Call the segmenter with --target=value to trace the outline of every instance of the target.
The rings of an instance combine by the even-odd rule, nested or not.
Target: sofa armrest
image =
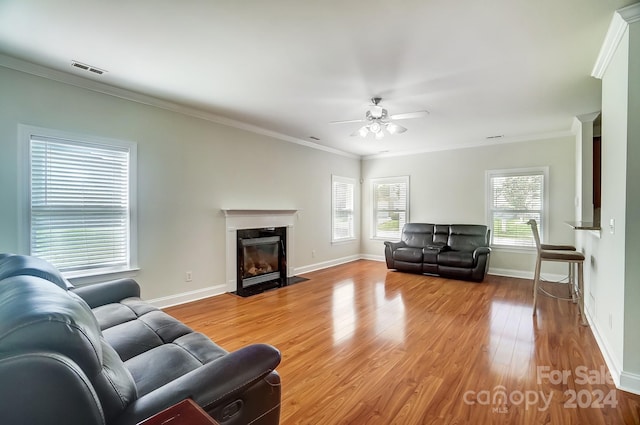
[[[105,421],[100,401],[90,381],[80,367],[69,358],[55,353],[40,351],[16,353],[0,359],[0,417],[3,424],[31,424],[54,425],[61,423],[91,425],[104,425]]]
[[[395,269],[395,263],[393,257],[393,252],[397,249],[406,246],[406,243],[402,241],[396,242],[388,241],[384,241],[385,248],[384,253],[385,251],[385,258],[386,264],[388,269]]]
[[[396,242],[388,241],[384,241],[384,245],[388,247],[393,251],[399,248],[407,246],[405,245],[407,244],[403,241]]]
[[[191,398],[206,410],[211,410],[210,406],[240,394],[273,371],[280,362],[280,353],[276,348],[266,344],[253,344],[228,354],[198,368],[141,397],[131,404],[123,413],[118,420],[118,424],[135,424],[187,398]]]
[[[138,283],[134,280],[130,278],[121,279],[84,286],[73,289],[73,292],[82,298],[92,309],[107,304],[119,302],[125,298],[136,297],[140,297],[140,288]]]
[[[491,250],[491,248],[490,247],[486,247],[482,246],[484,247],[479,247],[474,250],[473,255],[474,262],[477,262],[478,258],[482,255],[486,255],[490,254]]]

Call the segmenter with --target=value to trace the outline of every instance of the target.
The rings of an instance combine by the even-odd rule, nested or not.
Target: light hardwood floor
[[[304,275],[311,280],[246,298],[225,294],[165,310],[193,328],[206,334],[224,348],[231,351],[251,343],[260,342],[272,344],[282,352],[282,361],[277,370],[283,379],[281,424],[640,424],[640,397],[618,390],[607,381],[606,366],[589,327],[579,326],[575,304],[540,296],[537,318],[531,315],[532,281],[490,275],[481,284],[387,271],[383,263],[362,260]]]

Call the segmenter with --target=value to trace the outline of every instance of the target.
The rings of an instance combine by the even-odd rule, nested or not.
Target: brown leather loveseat
[[[490,252],[489,241],[490,230],[484,225],[460,224],[445,225],[441,224],[415,223],[407,223],[403,228],[400,242],[384,241],[386,263],[388,268],[404,272],[439,275],[440,276],[480,282],[484,279],[488,269]]]

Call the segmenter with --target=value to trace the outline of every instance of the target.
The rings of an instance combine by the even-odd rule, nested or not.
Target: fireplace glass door
[[[277,236],[264,237],[245,239],[240,239],[241,250],[240,254],[242,259],[239,265],[243,288],[260,283],[278,279],[280,278],[280,251],[281,239],[278,235]]]

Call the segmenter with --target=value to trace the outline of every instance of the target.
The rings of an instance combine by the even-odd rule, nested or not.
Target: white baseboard
[[[586,317],[597,344],[608,368],[612,378],[617,388],[621,389],[621,368],[617,359],[612,353],[613,353],[606,341],[603,337],[597,322],[592,316],[590,311],[585,306],[585,311]]]
[[[497,268],[489,267],[488,274],[509,277],[527,279],[533,279],[533,273],[526,271],[511,269]]]
[[[534,275],[533,271],[528,271],[513,269],[496,268],[490,267],[487,274],[509,277],[518,278],[529,280],[533,280]],[[541,276],[542,279],[549,281],[559,281],[566,280],[568,276],[559,274],[544,273]]]
[[[618,387],[620,389],[640,396],[640,375],[628,372],[622,371],[620,378],[620,383]]]
[[[359,258],[361,259],[375,261],[382,262],[386,262],[385,256],[383,255],[382,255],[361,254],[360,254]]]
[[[195,290],[172,295],[148,300],[146,301],[157,308],[164,308],[186,303],[221,294],[227,292],[227,287],[223,283],[205,288]]]
[[[332,260],[294,268],[294,273],[295,275],[307,273],[320,270],[358,260],[363,257],[360,255],[352,255],[345,257],[339,258]]]

